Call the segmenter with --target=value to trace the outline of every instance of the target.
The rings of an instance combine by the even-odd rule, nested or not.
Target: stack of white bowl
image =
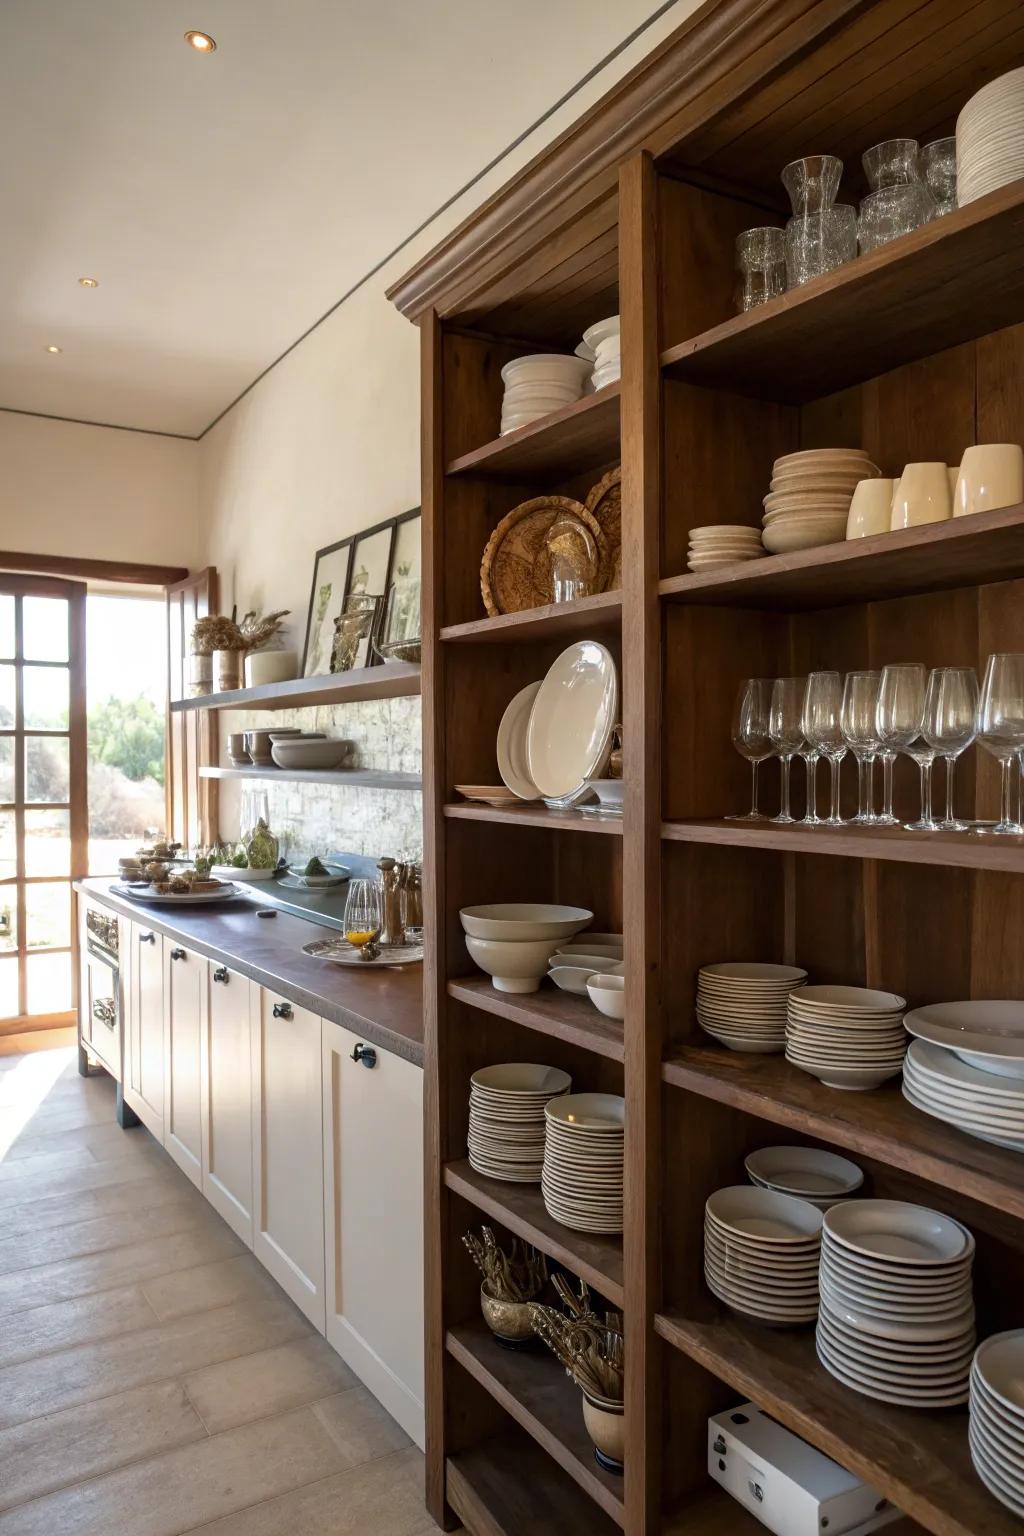
[[[508,903],[463,908],[460,912],[468,952],[476,964],[491,976],[495,990],[513,993],[529,993],[537,990],[547,970],[549,958],[558,948],[592,921],[593,913],[585,909],[544,903]]]
[[[583,932],[574,939],[560,943],[548,961],[548,976],[561,990],[586,996],[588,979],[597,974],[623,975],[624,940],[621,934],[591,932]]]
[[[502,408],[500,435],[505,435],[580,399],[591,368],[586,360],[579,357],[553,353],[525,355],[508,363],[500,370],[505,387]]]
[[[971,1369],[969,1442],[973,1464],[983,1483],[998,1500],[1018,1516],[1024,1517],[1024,1329],[1017,1329],[989,1337],[978,1349]]]
[[[769,494],[764,497],[763,544],[771,553],[785,553],[845,540],[847,520],[854,489],[861,480],[877,476],[880,472],[864,450],[826,447],[784,455],[775,461]]]
[[[717,1190],[705,1203],[705,1279],[710,1290],[732,1310],[761,1322],[779,1326],[797,1326],[815,1321],[818,1311],[818,1274],[823,1213],[805,1200],[757,1187],[738,1185]]]
[[[545,1109],[546,1124],[542,1184],[543,1199],[550,1215],[573,1230],[609,1234],[623,1231],[624,1098],[604,1093],[583,1093],[550,1100]]]
[[[590,363],[593,370],[589,382],[589,390],[594,392],[618,380],[620,376],[620,317],[616,314],[594,324],[585,331],[581,342],[576,349],[576,355]]]
[[[968,1376],[976,1337],[971,1272],[975,1245],[972,1235],[956,1221],[928,1208],[892,1200],[853,1200],[833,1207],[825,1214],[820,1273],[821,1302],[817,1333],[817,1352],[824,1366],[841,1382],[859,1392],[895,1405],[935,1409],[960,1405],[968,1400]]]
[[[693,572],[714,569],[718,566],[760,558],[765,554],[760,529],[738,524],[700,526],[691,530],[689,536],[688,568]]]
[[[696,1015],[702,1029],[733,1050],[753,1052],[780,1052],[786,1047],[787,1006],[791,992],[806,982],[807,972],[799,967],[755,962],[722,962],[701,967],[698,973]]]
[[[746,1157],[744,1167],[753,1185],[807,1201],[822,1210],[851,1197],[863,1186],[864,1172],[853,1162],[832,1152],[805,1146],[773,1146],[756,1150]]]
[[[541,1180],[545,1141],[545,1107],[552,1098],[569,1093],[572,1078],[562,1070],[532,1063],[505,1063],[481,1069],[472,1075],[469,1105],[468,1154],[471,1166],[486,1176],[511,1182],[537,1183]]]
[[[1017,68],[993,80],[973,95],[961,110],[956,125],[957,199],[961,207],[985,194],[1024,176],[1024,68]]]
[[[909,1040],[902,1022],[907,1001],[896,994],[858,987],[827,985],[806,987],[789,999],[785,1046],[787,1060],[833,1088],[863,1090],[874,1088],[901,1071]]]

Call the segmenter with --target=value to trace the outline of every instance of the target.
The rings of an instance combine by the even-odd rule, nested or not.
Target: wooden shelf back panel
[[[587,997],[567,993],[545,983],[542,990],[532,994],[511,994],[497,991],[487,976],[481,975],[448,982],[448,992],[453,998],[509,1020],[525,1028],[560,1039],[618,1062],[624,1060],[623,1025],[600,1014]]]
[[[369,699],[416,696],[420,693],[420,666],[409,663],[390,663],[382,666],[357,669],[344,673],[300,679],[172,701],[169,706],[172,712],[203,709],[271,710],[346,703]]]
[[[501,479],[530,479],[546,475],[560,477],[617,461],[619,454],[619,384],[613,384],[560,410],[452,459],[447,466],[447,475],[471,475]]]

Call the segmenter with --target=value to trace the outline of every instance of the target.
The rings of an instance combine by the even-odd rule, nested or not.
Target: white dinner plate
[[[230,881],[223,882],[219,891],[183,894],[159,894],[150,886],[135,888],[126,885],[119,881],[113,881],[110,888],[115,894],[137,901],[174,905],[207,904],[237,897],[241,894],[238,887]]]
[[[590,779],[600,777],[609,752],[613,728],[619,713],[619,688],[617,667],[609,650],[600,642],[585,639],[566,648],[550,667],[534,699],[526,734],[526,756],[529,775],[543,796],[559,796],[571,793]]]
[[[508,789],[519,798],[528,801],[540,798],[540,791],[530,776],[526,753],[526,736],[532,707],[542,683],[538,681],[527,685],[516,694],[505,709],[498,727],[496,743],[496,752],[499,774]]]

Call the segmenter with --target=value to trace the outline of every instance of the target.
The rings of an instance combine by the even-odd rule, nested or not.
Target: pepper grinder
[[[378,941],[383,945],[402,945],[405,941],[405,937],[401,906],[401,892],[399,882],[399,871],[395,858],[383,857],[378,860],[377,866],[380,873],[380,883],[382,894],[382,929]]]
[[[421,872],[419,864],[415,862],[408,862],[402,868],[401,890],[403,922],[407,938],[410,942],[422,940],[423,922]]]

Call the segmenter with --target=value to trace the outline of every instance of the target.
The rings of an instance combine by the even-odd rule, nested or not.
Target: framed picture
[[[345,597],[374,597],[382,601],[389,585],[396,526],[394,519],[355,535],[353,542],[352,556]],[[360,653],[352,665],[367,666],[377,664],[379,660],[373,642],[376,638],[376,619],[373,634],[360,643]],[[380,603],[378,603],[377,621],[379,619]]]
[[[421,577],[421,538],[422,524],[421,509],[417,507],[396,519],[394,546],[389,584],[399,577],[406,577],[418,581]]]
[[[302,676],[307,677],[326,675],[331,669],[331,660],[334,637],[334,620],[341,612],[349,581],[354,539],[350,537],[317,552],[315,559],[303,659]]]

